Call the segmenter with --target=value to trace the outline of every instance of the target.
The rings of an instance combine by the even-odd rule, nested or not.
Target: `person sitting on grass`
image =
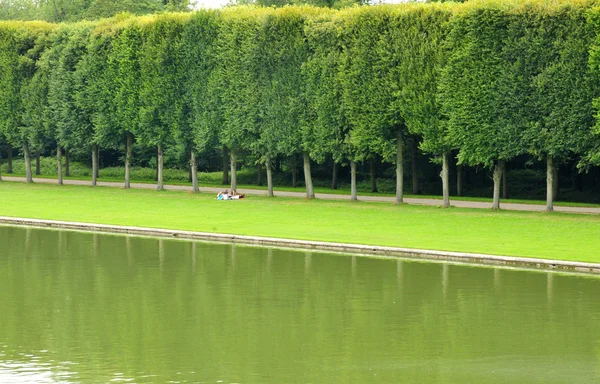
[[[238,199],[243,198],[246,196],[243,194],[238,194],[237,191],[233,190],[232,189],[231,195],[231,199]]]
[[[220,191],[217,196],[217,200],[227,200],[231,199],[231,197],[228,193],[228,190],[224,190],[226,191]]]

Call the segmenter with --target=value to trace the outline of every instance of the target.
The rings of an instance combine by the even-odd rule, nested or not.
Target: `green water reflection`
[[[600,383],[600,278],[593,277],[366,258],[203,243],[5,227],[0,227],[0,382],[108,382],[339,383]]]

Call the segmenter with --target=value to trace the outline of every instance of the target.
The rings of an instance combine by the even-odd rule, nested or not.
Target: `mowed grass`
[[[448,209],[411,205],[395,205],[384,203],[312,200],[285,198],[250,197],[235,201],[217,201],[213,194],[196,194],[175,191],[127,190],[112,188],[76,186],[62,186],[0,182],[0,215],[5,216],[187,230],[220,233],[401,247],[595,262],[600,262],[600,216],[553,213],[541,213],[452,208]]]

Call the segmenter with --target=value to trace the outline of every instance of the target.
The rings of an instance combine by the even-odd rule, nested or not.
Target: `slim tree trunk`
[[[370,170],[371,188],[371,192],[378,192],[377,188],[376,177],[376,165],[375,158],[371,158],[370,161]]]
[[[99,148],[97,145],[96,156],[96,161],[97,167],[96,165],[95,174],[97,180],[99,177],[100,159],[100,155]]]
[[[26,169],[26,182],[28,183],[32,183],[33,181],[32,174],[32,170],[31,157],[29,145],[26,141],[24,144],[24,154]]]
[[[553,159],[551,155],[547,155],[547,186],[546,209],[547,212],[553,212],[554,192],[554,170]]]
[[[224,185],[229,183],[229,173],[228,175],[229,169],[229,157],[228,148],[224,145],[222,151],[223,157],[222,170],[223,174],[222,179],[222,184],[225,184]]]
[[[97,155],[99,151],[98,146],[98,144],[93,144],[92,149],[92,185],[94,188],[97,184],[98,166],[99,168],[98,159],[98,155]]]
[[[157,152],[158,156],[157,163],[157,173],[158,177],[157,184],[157,190],[160,191],[164,190],[164,171],[164,154],[162,142],[157,145]]]
[[[63,185],[63,177],[62,158],[62,149],[60,145],[57,145],[57,173],[58,183],[59,185]]]
[[[356,172],[356,162],[352,159],[350,163],[351,169],[351,196],[350,200],[352,201],[356,201],[357,199],[357,193]]]
[[[160,154],[159,153],[159,149],[157,145],[157,150],[156,155],[157,161],[156,165],[157,165],[155,170],[154,181],[158,182],[157,183],[158,185],[159,175],[159,164],[158,166]]]
[[[309,156],[307,152],[304,152],[303,156],[304,160],[304,173],[306,190],[307,198],[310,199],[316,198],[315,197],[312,181],[310,162],[310,160]]]
[[[132,159],[133,136],[131,133],[127,133],[126,140],[126,148],[125,171],[125,181],[124,188],[129,190],[130,186],[131,165]]]
[[[339,166],[337,162],[334,161],[333,165],[332,176],[332,183],[331,188],[335,190],[338,188],[337,175],[338,177],[338,170]]]
[[[418,142],[416,138],[413,138],[412,142],[411,151],[411,162],[412,184],[412,194],[419,194],[420,192],[419,178],[418,169],[418,150],[419,152],[418,146]]]
[[[236,150],[232,148],[229,152],[230,152],[231,180],[231,189],[232,191],[237,189],[237,177],[236,173],[237,161],[237,155]]]
[[[41,152],[38,148],[35,153],[36,159],[36,166],[35,173],[36,175],[40,175],[41,173],[40,160]]]
[[[0,181],[2,181],[2,156],[0,151]]]
[[[441,207],[446,208],[450,207],[449,192],[450,188],[449,187],[449,154],[445,152],[442,156],[442,170],[440,175],[442,179],[443,199],[443,203]]]
[[[66,177],[70,177],[70,156],[71,154],[69,150],[66,150],[65,153],[65,175]]]
[[[262,186],[262,165],[259,161],[257,164],[257,184],[258,186]]]
[[[294,187],[294,189],[297,185],[297,171],[296,156],[294,153],[292,156],[292,187]]]
[[[398,204],[403,203],[403,143],[402,132],[398,129],[396,138],[397,142],[396,171],[396,203]]]
[[[504,199],[508,199],[508,194],[507,175],[507,167],[505,166],[503,167],[502,180],[502,198]]]
[[[193,190],[192,188],[193,193],[198,193],[199,191],[198,181],[197,168],[197,163],[195,149],[191,149],[190,160],[190,168]]]
[[[493,181],[494,185],[493,194],[493,201],[492,210],[496,210],[500,209],[500,193],[502,176],[504,165],[505,164],[504,160],[498,160],[494,168],[493,175]]]
[[[267,180],[268,192],[268,197],[273,197],[274,195],[273,191],[272,172],[272,168],[271,159],[267,156],[265,165],[266,169]]]
[[[554,167],[553,184],[553,201],[555,201],[556,202],[559,197],[559,170],[557,166]]]
[[[8,149],[7,164],[7,173],[12,175],[13,171],[12,159],[13,155],[13,149],[10,145]]]

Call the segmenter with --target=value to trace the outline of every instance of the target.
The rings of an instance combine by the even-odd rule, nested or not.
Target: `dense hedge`
[[[269,193],[273,194],[270,170],[276,157],[303,155],[308,197],[313,197],[310,162],[333,158],[336,163],[350,163],[355,187],[356,163],[375,158],[396,162],[397,202],[402,202],[403,146],[407,137],[418,137],[422,150],[435,156],[443,164],[444,202],[448,206],[448,166],[450,153],[457,153],[459,164],[493,167],[495,207],[499,204],[500,179],[505,162],[524,154],[547,160],[548,210],[552,209],[556,164],[577,157],[582,159],[581,166],[600,163],[599,127],[594,116],[600,104],[598,85],[600,78],[600,10],[593,1],[541,2],[488,2],[410,4],[353,8],[339,11],[309,7],[286,7],[278,9],[239,7],[193,13],[171,13],[139,17],[124,15],[95,22],[60,24],[1,22],[0,27],[0,140],[24,151],[31,181],[30,148],[38,149],[55,142],[59,159],[63,151],[92,151],[97,174],[99,148],[117,148],[126,143],[126,182],[128,186],[133,142],[156,147],[161,189],[164,148],[188,155],[192,169],[196,169],[196,157],[225,146],[231,157],[232,189],[236,182],[235,174],[237,154],[242,151],[267,166]]]

